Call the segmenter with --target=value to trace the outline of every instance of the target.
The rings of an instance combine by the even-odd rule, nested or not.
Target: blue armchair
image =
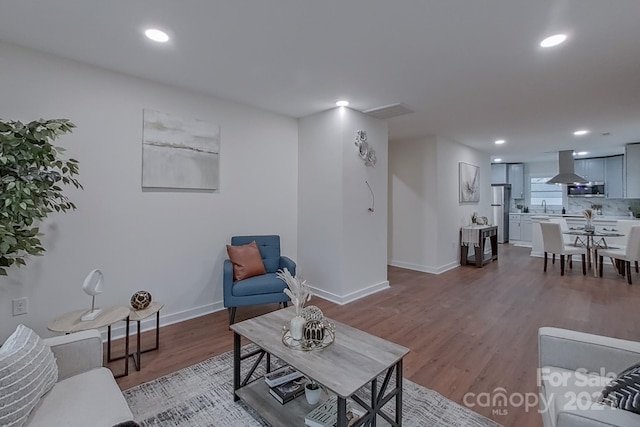
[[[234,281],[233,266],[232,262],[227,258],[224,262],[223,276],[224,306],[229,309],[230,324],[234,324],[237,307],[270,303],[282,303],[286,307],[290,298],[283,292],[287,284],[276,276],[276,271],[286,268],[295,276],[296,272],[296,265],[294,261],[280,254],[280,237],[276,235],[265,235],[263,236],[232,236],[231,245],[236,246],[248,244],[255,240],[257,244],[266,270],[266,274],[241,280]]]

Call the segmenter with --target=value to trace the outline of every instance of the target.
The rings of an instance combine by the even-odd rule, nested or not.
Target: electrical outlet
[[[25,297],[21,297],[23,298],[18,298],[13,300],[13,316],[23,315],[28,313],[28,299]]]

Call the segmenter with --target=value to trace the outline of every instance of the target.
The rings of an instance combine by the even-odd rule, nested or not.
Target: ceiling
[[[400,102],[415,112],[389,119],[390,141],[438,134],[510,161],[556,159],[557,150],[576,149],[599,155],[621,153],[625,143],[640,141],[640,0],[394,0],[214,0],[54,0],[3,0],[0,9],[0,40],[133,75],[243,103],[299,118],[334,107],[338,99],[349,99],[350,107],[360,111]],[[153,44],[141,35],[147,25],[167,29],[173,39],[165,45]],[[544,50],[538,46],[542,38],[562,31],[570,36],[563,45]],[[578,138],[571,134],[580,127],[592,130],[590,134]],[[497,147],[492,141],[505,138],[508,143]]]

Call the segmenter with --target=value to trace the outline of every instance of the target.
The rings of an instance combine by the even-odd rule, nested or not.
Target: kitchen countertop
[[[545,218],[550,218],[563,217],[569,219],[584,219],[584,216],[581,214],[568,214],[536,213],[532,213],[532,218],[540,219]],[[627,216],[617,216],[597,215],[594,219],[594,221],[606,221],[629,220],[636,220],[640,221],[640,219]]]

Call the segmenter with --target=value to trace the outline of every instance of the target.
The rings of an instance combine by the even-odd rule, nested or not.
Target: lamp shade
[[[103,275],[101,271],[96,268],[89,273],[85,279],[83,284],[83,288],[84,292],[91,296],[95,296],[103,292]]]

